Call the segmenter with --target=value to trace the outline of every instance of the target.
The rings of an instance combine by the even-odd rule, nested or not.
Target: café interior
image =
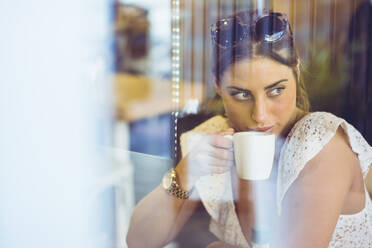
[[[87,216],[95,220],[93,226],[81,218],[76,218],[76,233],[86,233],[79,229],[87,226],[100,235],[96,236],[93,247],[129,247],[126,239],[133,211],[138,203],[161,183],[164,174],[181,159],[180,136],[213,116],[223,114],[223,106],[216,94],[212,72],[212,57],[211,24],[242,9],[268,9],[286,14],[292,26],[293,35],[311,105],[311,111],[326,111],[343,118],[357,129],[371,146],[372,142],[372,46],[372,30],[365,22],[372,23],[372,11],[369,16],[362,16],[367,5],[372,6],[372,0],[310,0],[306,1],[282,0],[115,0],[100,3],[89,9],[92,13],[87,20],[91,20],[97,29],[92,28],[86,20],[82,27],[89,26],[90,38],[83,37],[81,48],[92,47],[90,56],[82,55],[79,63],[57,62],[75,73],[74,66],[84,65],[88,73],[78,80],[82,85],[65,84],[61,86],[69,96],[72,90],[78,92],[70,98],[73,104],[64,111],[53,112],[61,105],[55,102],[60,98],[47,84],[39,85],[45,88],[49,106],[39,103],[36,107],[44,107],[55,116],[55,123],[41,115],[37,118],[50,125],[43,126],[33,125],[36,140],[52,125],[58,128],[70,128],[67,119],[74,120],[80,127],[58,135],[53,132],[60,141],[46,137],[42,149],[48,153],[53,161],[64,161],[63,169],[56,170],[65,181],[59,183],[71,182],[71,188],[63,186],[49,186],[53,192],[70,194],[89,203],[77,206],[68,204],[76,199],[65,196],[65,209],[76,214],[94,211]],[[175,238],[164,247],[173,248],[205,247],[217,238],[208,231],[210,217],[201,205]],[[30,208],[35,217],[21,217],[11,214],[15,220],[24,220],[28,228],[34,220],[39,220],[39,229],[50,233],[50,243],[57,237],[56,233],[71,228],[72,215],[60,216],[61,230],[47,229],[50,219],[41,214],[41,206],[56,207],[57,212],[61,202],[51,196],[42,205],[35,202]],[[22,199],[14,203],[15,208],[28,202],[26,185],[19,189],[5,179],[3,184],[18,193]],[[84,244],[89,234],[66,236],[66,244]],[[19,241],[11,236],[5,237],[0,236],[0,247],[18,247]],[[35,237],[21,232],[29,244],[38,244],[39,231],[29,228]],[[70,148],[63,155],[50,149],[50,144],[60,150],[61,141]],[[369,192],[372,197],[372,172],[365,179]],[[29,163],[44,163],[35,155],[29,155]],[[30,175],[44,175],[45,166],[38,169]],[[6,233],[15,235],[16,229],[2,226]],[[5,211],[10,211],[13,197],[5,195],[9,202]],[[66,153],[74,157],[75,162],[70,164],[65,158]],[[26,151],[26,146],[32,143],[21,143],[18,149]],[[83,194],[76,194],[76,187],[84,187]],[[362,77],[355,71],[355,67],[364,69]],[[43,193],[37,191],[34,196],[41,201]],[[96,47],[103,51],[99,56],[93,51]],[[72,21],[80,19],[72,12]],[[44,95],[39,92],[32,101]],[[68,26],[71,30],[75,28],[72,22]],[[358,47],[359,40],[367,41]],[[55,185],[51,178],[47,185]],[[57,45],[58,54],[64,55]],[[13,171],[10,163],[6,170]],[[12,152],[12,146],[7,146],[8,151]],[[90,163],[94,154],[94,166]],[[30,40],[36,47],[38,42]],[[9,137],[10,144],[16,144]],[[77,172],[71,177],[70,171]],[[17,113],[27,113],[23,109]],[[24,90],[25,99],[29,99]],[[83,94],[86,100],[80,100]],[[95,187],[86,187],[88,183]],[[67,76],[62,76],[66,83]]]
[[[211,70],[211,50],[210,26],[217,20],[237,11],[252,8],[268,8],[278,12],[286,13],[292,26],[296,47],[301,59],[312,111],[326,111],[342,117],[357,127],[365,136],[371,145],[372,139],[372,131],[371,112],[361,106],[370,106],[372,96],[366,87],[350,92],[357,77],[348,70],[350,63],[365,63],[352,55],[351,46],[356,33],[356,17],[365,1],[342,1],[322,0],[300,1],[291,0],[261,1],[246,1],[242,0],[226,1],[191,0],[183,1],[165,1],[159,2],[122,0],[117,6],[116,26],[115,30],[116,50],[115,64],[116,68],[115,83],[117,126],[119,133],[128,139],[125,148],[132,153],[127,166],[131,167],[133,176],[126,186],[128,195],[120,195],[127,199],[128,214],[142,198],[159,184],[163,175],[181,156],[177,148],[179,136],[214,115],[223,113],[221,103],[216,99]],[[204,247],[216,238],[208,232],[209,221],[204,209],[199,209],[177,237],[168,247]],[[129,219],[120,219],[123,225],[122,230],[126,230]],[[159,158],[169,159],[169,164]],[[372,181],[370,173],[366,180]],[[367,91],[366,99],[362,96]],[[148,164],[141,160],[149,160]]]

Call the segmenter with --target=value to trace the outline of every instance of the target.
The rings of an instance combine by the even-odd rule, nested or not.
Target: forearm
[[[257,242],[257,236],[253,238],[253,231],[254,229],[256,234],[259,234],[261,242],[262,235],[266,236],[271,234],[272,228],[276,221],[275,214],[275,194],[271,181],[248,181],[239,179],[238,188],[237,210],[240,224],[244,235],[247,241]]]
[[[162,186],[158,186],[155,190],[148,195],[139,203],[134,212],[128,233],[127,242],[130,248],[135,247],[160,247],[164,245],[175,237],[193,213],[200,203],[199,197],[193,197],[197,194],[196,189],[189,199],[179,199],[175,196],[171,196],[166,193]],[[168,186],[169,180],[165,180],[164,187],[179,187],[184,191],[190,191],[201,176],[217,173],[221,174],[230,171],[233,165],[233,154],[231,150],[232,146],[232,141],[220,135],[216,135],[209,137],[205,137],[204,141],[199,143],[197,148],[195,148],[187,154],[170,174],[173,183],[177,176],[176,182]],[[169,179],[169,177],[164,178]]]
[[[252,230],[254,223],[254,205],[252,197],[252,186],[250,182],[246,180],[242,180],[240,179],[239,178],[237,187],[238,193],[238,198],[236,203],[237,209],[237,213],[239,221],[243,234],[247,241],[251,241],[252,231]]]
[[[132,216],[129,230],[127,236],[127,242],[129,247],[161,247],[172,240],[177,234],[195,210],[199,203],[189,199],[185,200],[172,196],[168,195],[162,187],[163,186],[158,186],[157,188],[140,201],[136,207]]]

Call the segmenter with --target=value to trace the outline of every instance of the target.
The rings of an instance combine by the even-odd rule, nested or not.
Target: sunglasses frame
[[[290,33],[288,22],[288,18],[286,14],[276,12],[268,13],[258,17],[251,23],[244,23],[243,18],[239,15],[247,14],[247,12],[241,12],[230,18],[224,18],[216,22],[215,24],[211,25],[211,34],[213,43],[220,48],[224,49],[231,48],[235,46],[240,42],[248,38],[250,33],[256,41],[261,41],[267,43],[273,43],[278,41],[282,39],[288,32]],[[219,25],[226,24],[223,22],[235,22],[235,20],[243,32],[243,35],[239,36],[239,40],[229,43],[231,44],[225,45],[221,44],[217,39],[220,28]],[[257,23],[268,17],[272,17],[276,18],[281,21],[284,27],[282,31],[273,34],[268,37],[263,38],[259,39],[257,32]],[[280,36],[277,34],[281,32]],[[218,24],[222,22],[224,24]]]

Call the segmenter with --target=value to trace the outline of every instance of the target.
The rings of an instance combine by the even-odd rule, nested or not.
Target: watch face
[[[169,189],[171,187],[172,181],[171,173],[169,172],[165,174],[162,181],[162,184],[165,189]]]

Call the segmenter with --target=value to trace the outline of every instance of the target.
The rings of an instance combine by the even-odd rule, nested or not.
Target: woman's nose
[[[254,103],[254,105],[251,113],[251,117],[256,123],[264,125],[265,124],[265,120],[267,116],[267,107],[265,102],[264,99],[257,99]]]

